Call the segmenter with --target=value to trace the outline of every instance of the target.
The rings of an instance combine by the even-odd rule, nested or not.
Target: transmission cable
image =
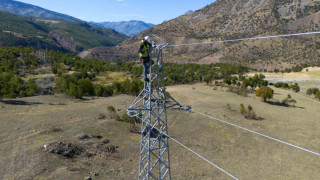
[[[215,41],[199,42],[195,43],[177,44],[170,44],[167,46],[171,47],[186,46],[196,45],[211,44],[217,43],[234,42],[250,40],[267,39],[274,38],[289,37],[298,36],[313,35],[320,34],[320,31],[316,31],[314,32],[307,32],[303,33],[287,34],[277,35],[265,36],[261,36],[249,38],[245,38],[235,39],[227,40]]]
[[[165,135],[172,140],[178,144],[183,147],[197,156],[210,164],[218,169],[232,178],[232,179],[237,180],[239,179],[229,173],[225,170],[221,168],[207,159],[202,156],[193,150],[189,148],[177,140],[168,135],[164,134]]]
[[[153,128],[151,129],[155,129],[159,132],[158,133],[163,135],[172,140],[181,146],[197,156],[208,163],[216,168],[230,177],[234,180],[240,180],[228,172],[217,165],[213,163],[196,152],[190,148],[186,146],[182,143],[170,136],[162,131],[161,131],[157,128],[153,126],[147,122],[145,123]]]
[[[218,121],[238,128],[255,134],[266,138],[269,139],[279,142],[283,144],[285,144],[292,147],[299,149],[303,151],[311,153],[315,155],[320,156],[320,153],[315,152],[301,147],[284,141],[271,137],[267,135],[265,135],[261,133],[251,130],[247,128],[242,127],[238,125],[236,125],[232,123],[225,121],[209,115],[193,110],[192,111],[192,112],[205,116]]]

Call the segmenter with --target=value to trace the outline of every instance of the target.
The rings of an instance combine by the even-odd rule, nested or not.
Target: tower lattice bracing
[[[149,67],[149,82],[145,82],[144,88],[137,97],[128,109],[127,112],[130,117],[135,117],[141,121],[141,135],[140,152],[139,175],[139,179],[144,180],[154,179],[158,180],[167,179],[171,179],[170,165],[169,146],[168,137],[165,135],[168,134],[167,119],[166,109],[170,107],[182,108],[185,107],[177,103],[170,95],[165,92],[165,87],[163,65],[163,58],[162,49],[168,45],[166,44],[155,47],[152,55],[155,57],[155,61],[154,65]]]

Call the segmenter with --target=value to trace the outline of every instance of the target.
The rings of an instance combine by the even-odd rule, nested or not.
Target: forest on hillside
[[[142,74],[143,66],[136,62],[113,62],[96,59],[83,59],[77,56],[67,53],[50,50],[44,50],[38,51],[31,47],[0,47],[0,92],[1,97],[7,97],[11,98],[38,95],[42,88],[38,86],[33,76],[40,76],[46,74],[53,74],[55,78],[55,84],[54,91],[60,93],[64,93],[77,98],[81,98],[84,96],[112,96],[118,94],[122,94],[137,95],[143,87]],[[220,80],[227,84],[241,85],[254,87],[261,86],[255,82],[249,83],[244,80],[243,75],[253,69],[244,66],[219,63],[206,65],[194,64],[182,64],[166,63],[164,71],[166,85],[187,84],[199,82],[204,82],[211,85],[216,80]],[[98,76],[109,73],[107,72],[125,72],[130,75],[123,81],[115,81],[110,84],[99,84],[97,80]],[[298,66],[286,70],[287,72],[296,71],[301,71],[304,66]],[[42,69],[46,66],[50,67],[47,72]]]

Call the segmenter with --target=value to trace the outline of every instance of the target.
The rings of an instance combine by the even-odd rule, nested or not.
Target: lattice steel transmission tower
[[[149,67],[149,82],[144,82],[144,88],[130,106],[127,111],[127,113],[130,117],[134,117],[141,120],[141,134],[140,151],[139,174],[139,180],[145,180],[154,179],[158,180],[171,179],[170,165],[169,146],[168,137],[165,135],[168,134],[167,119],[166,108],[177,108],[186,111],[191,110],[190,106],[181,105],[170,96],[165,90],[165,84],[163,64],[163,56],[162,49],[166,47],[169,44],[163,44],[154,47],[152,54],[156,59],[154,65]]]

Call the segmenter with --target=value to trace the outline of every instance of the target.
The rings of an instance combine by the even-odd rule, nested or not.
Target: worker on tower
[[[152,61],[150,56],[152,47],[152,44],[150,42],[150,37],[148,36],[146,36],[141,42],[139,49],[140,60],[142,63],[144,67],[144,81],[149,82],[149,79],[147,78],[147,74],[149,74],[149,69],[150,65],[152,66],[154,62]]]

